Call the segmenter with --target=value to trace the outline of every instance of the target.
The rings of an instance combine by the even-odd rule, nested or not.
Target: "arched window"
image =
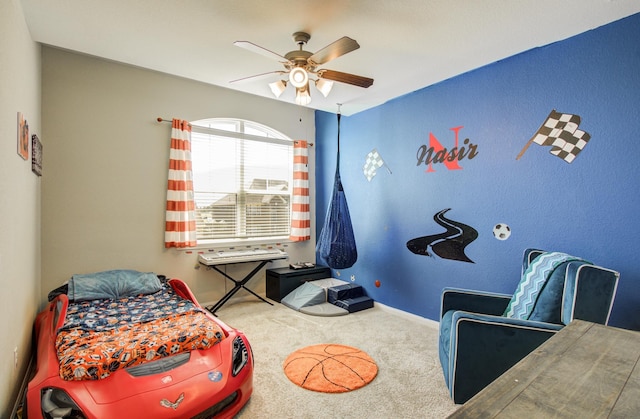
[[[237,119],[212,118],[192,122],[192,160],[194,191],[197,216],[197,239],[199,243],[238,242],[265,242],[286,240],[290,232],[290,225],[293,161],[293,141],[278,131],[254,122]]]

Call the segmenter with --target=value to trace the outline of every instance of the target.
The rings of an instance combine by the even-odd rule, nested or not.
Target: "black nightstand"
[[[287,267],[270,269],[266,269],[266,294],[268,298],[278,302],[287,295],[303,283],[307,281],[320,279],[331,278],[331,269],[324,266],[316,266],[312,268],[292,269]]]

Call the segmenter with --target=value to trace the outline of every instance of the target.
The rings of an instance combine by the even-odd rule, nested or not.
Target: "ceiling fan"
[[[317,88],[326,98],[331,90],[334,81],[365,88],[370,87],[373,83],[374,79],[327,69],[318,69],[319,66],[361,47],[355,40],[345,36],[314,53],[309,52],[303,49],[311,37],[307,32],[295,32],[292,36],[299,49],[288,52],[283,56],[248,41],[235,41],[234,45],[276,60],[282,63],[286,69],[256,75],[231,81],[232,83],[253,78],[274,74],[288,74],[288,83],[296,87],[296,103],[300,105],[308,105],[311,101],[309,86],[310,81],[314,83]],[[279,80],[269,84],[274,96],[278,97],[285,91],[287,80]]]

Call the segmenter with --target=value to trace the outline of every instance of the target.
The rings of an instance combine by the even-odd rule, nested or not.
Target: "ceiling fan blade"
[[[274,59],[281,62],[289,62],[289,60],[283,56],[248,41],[235,41],[234,44],[235,45],[250,51],[260,54],[269,58]]]
[[[250,79],[254,79],[264,77],[269,75],[278,74],[287,74],[287,71],[273,71],[271,72],[263,73],[242,78],[230,81],[229,83],[232,83],[245,81]]]
[[[312,62],[316,65],[321,65],[359,48],[361,46],[353,39],[345,36],[311,55],[308,60]]]
[[[359,87],[368,88],[373,84],[374,80],[370,78],[364,77],[342,72],[324,69],[317,71],[318,77],[325,79],[339,82],[354,85]]]

